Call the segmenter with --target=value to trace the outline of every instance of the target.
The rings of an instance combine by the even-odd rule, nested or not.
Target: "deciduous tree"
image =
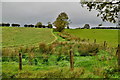
[[[61,32],[65,29],[65,26],[66,28],[69,24],[69,20],[68,16],[65,12],[61,12],[63,13],[60,13],[56,19],[56,22],[55,20],[53,24],[56,28],[56,31]]]
[[[35,26],[36,27],[41,28],[42,26],[42,22],[38,22]]]

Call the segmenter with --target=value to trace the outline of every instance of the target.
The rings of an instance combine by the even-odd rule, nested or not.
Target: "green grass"
[[[97,42],[98,43],[104,43],[102,42],[107,41],[108,45],[111,46],[116,47],[118,43],[118,30],[113,30],[99,29],[66,29],[65,31],[71,34],[81,38],[82,39],[89,39],[91,43],[92,42],[93,42],[95,38]]]
[[[18,46],[29,45],[38,44],[40,42],[50,43],[55,40],[55,37],[52,32],[52,29],[46,29],[40,28],[42,29],[38,28],[28,28],[18,27],[20,28],[14,27],[3,27],[2,30],[2,47]]]
[[[48,51],[45,53],[41,53],[40,50],[34,49],[36,50],[33,50],[34,55],[32,55],[32,53],[28,52],[24,53],[22,58],[23,70],[20,71],[18,67],[19,67],[18,61],[18,57],[15,58],[14,55],[12,55],[14,58],[4,58],[4,55],[2,58],[2,77],[5,78],[118,78],[120,77],[117,73],[117,60],[116,56],[114,56],[113,52],[108,52],[104,50],[99,50],[99,51],[96,56],[80,56],[79,53],[73,53],[77,55],[74,56],[74,71],[70,71],[70,59],[68,54],[65,54],[69,52],[68,44],[64,45],[66,44],[61,45],[60,41],[61,42],[65,42],[66,40],[56,34],[59,32],[54,32],[54,34],[53,36],[52,29],[48,29],[28,28],[14,28],[8,27],[10,28],[4,27],[6,28],[1,28],[3,29],[2,33],[3,37],[3,46],[6,47],[12,46],[29,45],[29,46],[33,44],[41,42],[50,43],[56,40],[60,42],[53,44],[52,50],[52,52],[50,52],[48,46],[52,45],[52,44],[48,45],[43,49],[48,50]],[[68,32],[81,38],[89,38],[92,43],[94,39],[97,39],[97,42],[101,43],[106,40],[107,42],[111,43],[111,46],[115,46],[117,37],[117,30],[86,30],[88,29],[81,30],[77,29],[79,30],[65,30]],[[34,63],[30,65],[29,61],[30,62]],[[34,56],[36,56],[33,58],[31,58],[30,55],[33,57]],[[72,48],[75,49],[76,49],[76,47]],[[8,53],[10,54],[8,50],[7,55]],[[84,47],[87,48],[88,46]],[[78,51],[73,51],[76,52]],[[113,40],[113,44],[112,42]]]
[[[108,53],[108,52],[101,50],[98,54],[97,56],[88,56],[84,57],[80,56],[74,56],[74,70],[72,73],[70,70],[70,62],[65,59],[63,59],[59,61],[57,61],[58,56],[54,55],[49,55],[48,62],[43,64],[34,65],[24,64],[23,63],[23,68],[21,72],[18,67],[19,65],[18,63],[14,61],[15,62],[3,62],[2,66],[3,78],[9,78],[13,76],[15,78],[104,78],[106,74],[109,78],[116,78],[120,77],[116,72],[117,67],[117,59]],[[102,56],[105,56],[103,60]],[[63,58],[66,57],[61,55]],[[26,59],[25,63],[27,61]],[[24,63],[24,61],[22,62]],[[113,64],[114,62],[114,66]],[[109,59],[110,58],[112,59]],[[42,62],[42,59],[41,60]]]

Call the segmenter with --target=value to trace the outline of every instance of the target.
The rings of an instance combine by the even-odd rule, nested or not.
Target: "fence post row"
[[[19,70],[22,70],[22,55],[23,54],[19,53]]]
[[[73,52],[71,48],[70,50],[70,70],[73,71],[74,69],[74,63],[73,56]]]

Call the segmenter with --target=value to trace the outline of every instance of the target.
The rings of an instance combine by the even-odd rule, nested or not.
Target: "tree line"
[[[98,27],[94,27],[90,28],[90,25],[89,24],[85,24],[84,27],[80,28],[81,27],[75,29],[77,29],[120,29],[119,25],[118,27],[102,27],[101,28],[102,24],[99,24]]]
[[[53,28],[52,24],[51,24],[49,21],[47,26],[44,25],[40,22],[38,22],[38,23],[34,25],[32,24],[25,24],[24,27],[29,27],[42,28]],[[11,27],[9,26],[14,27],[20,27],[20,24],[16,24],[12,23],[14,24],[6,23],[0,23],[0,26],[5,27]]]
[[[90,29],[120,29],[120,27],[93,27]]]
[[[10,23],[1,23],[0,26],[7,27],[11,27],[9,26],[16,27],[20,27],[20,24],[14,24],[14,23],[10,25]]]

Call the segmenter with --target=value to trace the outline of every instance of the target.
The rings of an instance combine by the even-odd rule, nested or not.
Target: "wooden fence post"
[[[120,44],[118,44],[118,47],[116,53],[118,60],[118,69],[120,72]]]
[[[73,56],[73,52],[71,48],[70,50],[70,70],[73,71],[74,69],[74,63]]]
[[[22,55],[23,54],[19,53],[19,70],[22,70]]]
[[[94,39],[94,43],[96,43],[96,39]]]
[[[104,41],[104,46],[105,50],[107,46],[107,42],[105,41]]]
[[[104,41],[104,48],[106,45],[106,41]]]

